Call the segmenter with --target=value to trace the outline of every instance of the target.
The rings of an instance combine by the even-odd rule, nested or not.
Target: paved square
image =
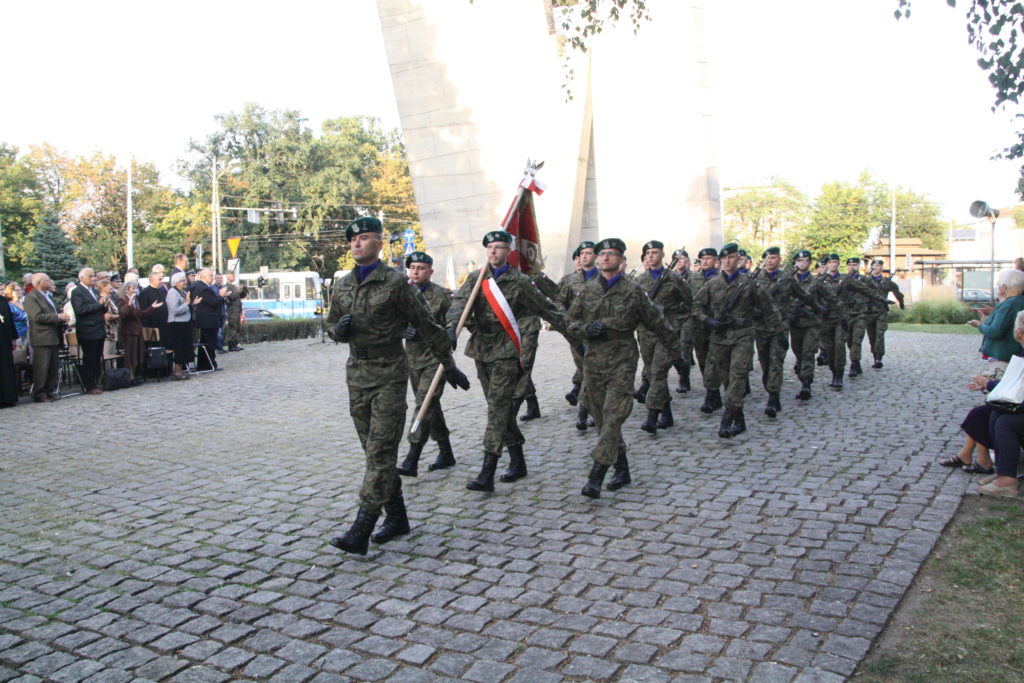
[[[981,337],[890,332],[885,369],[869,370],[836,394],[819,378],[811,404],[799,405],[789,359],[780,418],[767,420],[756,372],[747,406],[748,433],[728,442],[715,436],[720,415],[700,415],[701,390],[673,402],[678,426],[652,437],[639,429],[643,411],[635,410],[626,427],[634,484],[594,502],[581,496],[594,431],[579,433],[564,398],[572,365],[564,340],[543,332],[535,375],[544,417],[524,426],[529,477],[485,495],[463,489],[479,466],[484,407],[470,360],[459,361],[475,384],[469,393],[446,391],[444,402],[459,466],[403,482],[414,532],[360,557],[345,556],[325,543],[353,519],[363,459],[348,414],[343,368],[348,348],[297,341],[255,346],[223,357],[226,372],[4,411],[0,470],[0,681],[49,679],[61,681],[382,680],[688,680],[831,681],[849,676],[883,626],[958,505],[970,478],[934,464],[960,444],[959,420],[980,399],[963,388]]]

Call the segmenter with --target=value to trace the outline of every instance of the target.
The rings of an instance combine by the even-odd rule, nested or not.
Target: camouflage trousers
[[[682,323],[679,330],[680,357],[686,361],[687,365],[692,365],[694,362],[694,324],[692,320],[687,320]]]
[[[772,333],[758,330],[754,333],[758,359],[762,372],[762,384],[766,391],[777,392],[781,390],[784,363],[789,346],[788,333],[784,331]]]
[[[579,352],[579,347],[575,345],[571,345],[571,353],[575,367],[572,379],[572,384],[582,384],[584,375],[583,370],[584,355]]]
[[[712,335],[704,376],[705,389],[716,390],[724,384],[723,404],[728,411],[742,410],[747,380],[752,369],[754,346],[753,332],[748,336],[741,337],[730,343],[718,343]]]
[[[349,410],[365,454],[365,472],[359,494],[360,506],[376,512],[391,498],[397,484],[398,476],[395,471],[398,453],[406,416],[406,381],[404,377],[399,381],[395,381],[372,388],[363,388],[349,385]]]
[[[591,459],[598,464],[610,466],[614,465],[620,453],[625,453],[625,445],[622,436],[622,426],[631,413],[634,402],[634,381],[638,360],[638,353],[635,346],[625,361],[609,368],[605,364],[593,362],[584,365],[584,385],[586,389],[585,405],[593,418],[598,432],[597,442],[591,452]]]
[[[797,374],[802,383],[813,383],[816,364],[815,357],[818,351],[821,325],[816,325],[803,327],[794,325],[790,329],[790,344],[796,360]]]
[[[654,336],[643,331],[638,331],[638,338],[640,353],[643,363],[642,378],[651,384],[645,401],[648,410],[666,411],[670,408],[671,396],[668,384],[668,374],[673,362],[680,356],[678,344],[670,347],[658,342]]]
[[[225,345],[229,345],[237,343],[240,335],[241,326],[240,319],[240,315],[229,314],[225,325],[223,341]]]
[[[539,329],[534,329],[523,334],[520,352],[520,359],[524,372],[516,384],[514,395],[514,399],[524,399],[537,394],[532,378],[532,370],[535,362],[539,339]]]
[[[709,339],[708,334],[704,329],[700,322],[695,317],[691,319],[692,341],[694,351],[696,355],[697,362],[700,368],[702,374],[704,373],[709,352]]]
[[[851,317],[849,321],[849,331],[847,341],[847,346],[849,350],[849,361],[860,361],[861,359],[863,342],[866,330],[866,314],[858,314]]]
[[[835,373],[845,372],[846,360],[846,339],[848,322],[843,320],[827,320],[822,324],[820,344],[827,354],[829,368]]]
[[[446,383],[442,380],[438,385],[428,410],[417,430],[409,435],[409,442],[414,444],[426,443],[428,437],[436,442],[449,439],[450,432],[447,426],[440,400]],[[415,396],[415,408],[413,414],[413,420],[418,413],[440,364],[436,364],[423,368],[410,368],[410,384]]]
[[[867,335],[869,339],[870,347],[873,356],[883,357],[885,353],[885,335],[888,325],[888,312],[869,314],[865,319],[865,327]]]
[[[518,361],[514,359],[505,359],[491,362],[476,361],[477,375],[487,402],[487,420],[483,442],[484,452],[501,456],[503,446],[523,444],[525,440],[519,428],[514,410],[514,393],[519,377]]]

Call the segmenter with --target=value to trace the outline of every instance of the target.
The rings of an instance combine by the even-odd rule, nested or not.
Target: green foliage
[[[924,248],[942,250],[946,249],[946,228],[940,219],[941,212],[938,205],[923,195],[911,191],[899,189],[896,193],[896,203],[897,237],[920,238]],[[891,203],[885,206],[884,211],[885,236],[887,236],[887,227],[891,222]]]
[[[0,142],[0,228],[3,232],[4,248],[4,266],[16,270],[22,269],[31,256],[32,240],[31,234],[37,223],[41,212],[41,203],[34,195],[36,188],[36,178],[32,168],[17,157],[18,149]]]
[[[800,230],[791,231],[787,236],[788,251],[803,248],[809,249],[817,258],[833,251],[843,257],[862,254],[872,232],[885,221],[885,188],[874,181],[865,171],[855,183],[836,181],[824,185],[814,203],[809,222]]]
[[[770,245],[781,246],[789,229],[803,226],[809,209],[807,198],[792,184],[780,178],[772,178],[766,185],[747,189],[727,198],[724,203],[725,218],[724,233],[726,241],[735,241],[758,254]]]
[[[61,284],[75,279],[82,263],[76,254],[75,246],[55,223],[45,223],[34,231],[33,240],[34,249],[28,265],[33,272],[46,272],[56,283]]]
[[[926,300],[910,305],[904,311],[892,306],[889,316],[889,320],[894,323],[947,324],[961,325],[970,320],[978,319],[978,315],[973,309],[956,300],[930,301]]]
[[[276,341],[295,339],[304,339],[316,337],[321,328],[321,322],[319,318],[313,319],[278,319],[254,323],[246,323],[241,326],[242,343],[251,344],[259,342]]]

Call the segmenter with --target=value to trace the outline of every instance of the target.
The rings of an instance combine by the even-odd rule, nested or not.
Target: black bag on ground
[[[165,370],[169,368],[169,363],[166,351],[164,347],[157,346],[155,347],[149,347],[145,349],[145,367],[149,370]]]
[[[126,368],[115,368],[106,371],[103,376],[102,384],[104,391],[112,391],[130,387],[133,385],[133,381],[131,371]]]

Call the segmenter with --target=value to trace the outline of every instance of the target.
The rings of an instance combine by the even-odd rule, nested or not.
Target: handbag
[[[15,366],[22,365],[27,365],[29,362],[29,344],[27,338],[22,338],[18,340],[13,352],[13,360]]]
[[[1014,355],[1011,359],[1001,378],[998,383],[989,393],[986,400],[996,411],[1004,413],[1016,413],[1024,411],[1024,357]]]

